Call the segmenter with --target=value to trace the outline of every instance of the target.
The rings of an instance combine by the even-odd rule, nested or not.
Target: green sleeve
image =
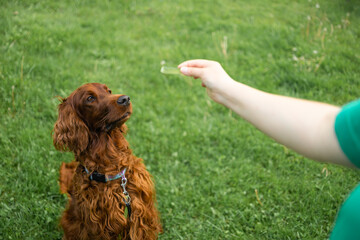
[[[335,132],[341,148],[349,160],[360,169],[360,100],[358,100],[345,105],[337,116],[335,122]]]
[[[360,224],[360,208],[359,204],[360,200],[360,184],[355,189],[350,195],[344,203],[338,213],[335,225],[330,236],[330,240],[356,240],[360,239],[360,232],[359,228]]]

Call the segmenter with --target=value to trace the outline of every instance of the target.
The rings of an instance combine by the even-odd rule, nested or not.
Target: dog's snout
[[[130,97],[126,95],[124,95],[120,96],[117,100],[117,104],[126,106],[129,105],[130,101]]]

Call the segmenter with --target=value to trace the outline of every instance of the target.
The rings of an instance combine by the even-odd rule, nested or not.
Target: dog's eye
[[[111,94],[112,94],[112,92],[109,88],[108,92]]]
[[[88,102],[92,102],[95,101],[96,98],[94,96],[90,95],[87,99]]]

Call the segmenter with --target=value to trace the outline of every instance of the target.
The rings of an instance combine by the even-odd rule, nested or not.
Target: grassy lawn
[[[123,93],[131,96],[134,112],[127,124],[130,129],[128,139],[135,154],[143,159],[156,182],[158,206],[162,216],[164,232],[159,239],[325,239],[329,236],[337,211],[349,192],[359,183],[360,176],[357,171],[331,165],[313,162],[276,143],[227,109],[210,101],[198,80],[160,73],[160,62],[175,66],[184,60],[195,58],[205,58],[219,61],[234,79],[265,91],[341,105],[360,97],[360,5],[357,0],[274,0],[233,0],[193,1],[189,0],[57,1],[24,1],[0,0],[0,239],[61,239],[62,235],[58,222],[67,200],[60,194],[57,181],[60,162],[72,160],[72,154],[57,153],[52,145],[51,132],[57,116],[58,96],[66,96],[82,84],[88,82],[106,83],[116,93]]]

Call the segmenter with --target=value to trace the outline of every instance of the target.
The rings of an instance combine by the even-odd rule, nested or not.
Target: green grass
[[[106,83],[115,93],[125,93],[131,97],[134,109],[133,117],[128,121],[129,132],[128,139],[135,154],[143,159],[156,181],[158,203],[164,228],[160,239],[325,239],[329,236],[337,211],[348,193],[356,186],[360,178],[358,171],[310,161],[276,143],[228,110],[210,101],[199,81],[179,76],[160,74],[160,62],[165,60],[168,65],[176,65],[184,60],[195,58],[205,58],[219,61],[234,79],[266,91],[341,105],[360,96],[360,7],[356,0],[312,1],[308,0],[286,1],[255,0],[179,1],[144,0],[130,1],[1,1],[0,18],[0,239],[61,239],[62,235],[58,222],[67,200],[59,192],[57,183],[59,163],[72,160],[72,155],[59,153],[52,146],[51,131],[57,116],[57,96],[66,96],[83,83],[90,82]],[[227,49],[220,47],[227,37]],[[330,172],[327,177],[324,171],[325,167]]]

